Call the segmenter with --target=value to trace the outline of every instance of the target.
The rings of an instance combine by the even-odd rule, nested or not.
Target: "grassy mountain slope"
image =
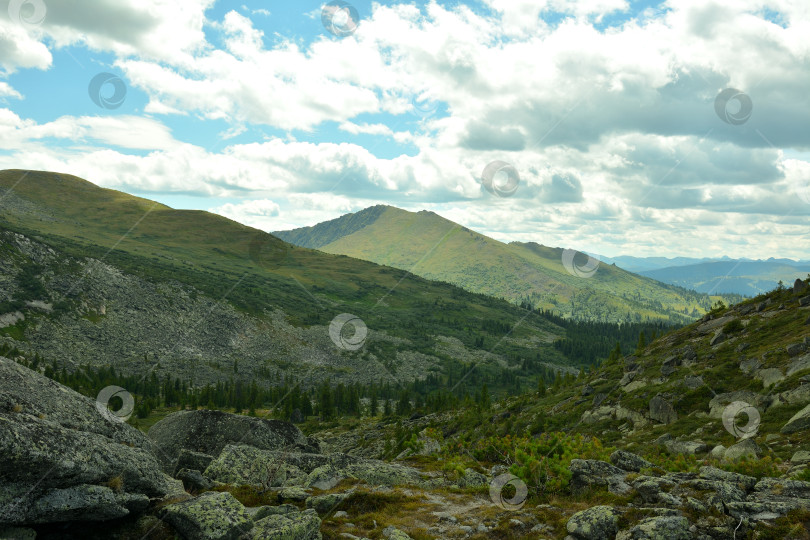
[[[97,331],[108,337],[142,331],[126,319],[128,297],[152,305],[166,304],[167,315],[184,324],[197,324],[184,309],[200,293],[208,306],[224,302],[238,309],[236,314],[217,308],[220,324],[207,333],[214,342],[247,343],[221,362],[228,368],[248,350],[256,370],[263,361],[290,370],[317,365],[313,377],[356,380],[380,371],[389,373],[389,379],[421,377],[431,372],[440,374],[465,373],[470,362],[481,363],[469,383],[480,384],[480,377],[503,381],[502,370],[508,370],[526,384],[533,384],[541,365],[568,363],[551,344],[565,332],[549,320],[501,301],[372,263],[292,246],[272,236],[208,212],[175,210],[161,204],[98,187],[76,177],[44,172],[10,170],[0,172],[0,228],[23,234],[25,239],[6,238],[8,268],[4,277],[13,285],[29,266],[47,289],[43,299],[55,305],[67,305],[67,312],[57,316],[23,310],[28,319],[0,332],[26,341],[38,335],[36,326],[50,322],[54,336],[65,336],[58,328],[77,327],[85,344],[98,343]],[[126,364],[146,355],[175,355],[186,364],[195,358],[172,340],[179,328],[164,332],[156,328],[148,337],[162,342],[140,346],[135,336],[123,359],[115,351],[103,349],[88,362],[113,361]],[[359,316],[370,330],[366,346],[356,353],[339,350],[329,339],[328,326],[335,316],[345,312]],[[254,332],[291,348],[262,355]],[[512,330],[506,337],[483,330],[490,320]],[[117,273],[123,273],[127,288],[122,292],[116,290]],[[33,240],[56,250],[54,254],[29,246]],[[87,309],[106,305],[106,315]],[[254,371],[241,370],[239,377],[249,378]],[[83,345],[77,342],[74,355],[81,355]],[[513,369],[530,362],[525,373]],[[191,311],[205,314],[202,303]],[[98,323],[97,329],[76,319]],[[229,328],[227,320],[242,321]],[[362,367],[372,361],[375,370]],[[232,377],[233,369],[221,377]]]
[[[775,288],[779,281],[792,281],[796,276],[810,274],[810,264],[790,263],[775,260],[773,261],[728,261],[708,262],[697,264],[644,271],[641,274],[660,281],[709,293],[733,293],[754,296]]]
[[[341,254],[407,270],[424,277],[456,284],[468,290],[518,302],[526,300],[539,307],[577,318],[613,321],[663,319],[685,322],[709,309],[713,300],[709,297],[632,274],[612,265],[601,264],[591,278],[582,278],[568,273],[562,263],[563,250],[530,243],[505,244],[465,228],[432,212],[424,211],[414,213],[387,206],[377,206],[311,227],[274,233],[282,239],[329,253]],[[577,258],[574,262],[579,265],[586,263]],[[337,230],[342,236],[334,238]]]

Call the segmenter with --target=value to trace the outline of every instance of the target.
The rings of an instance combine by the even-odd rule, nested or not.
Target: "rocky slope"
[[[291,323],[292,315],[269,304],[263,315],[245,313],[224,298],[212,297],[194,287],[178,281],[149,280],[94,258],[74,257],[28,237],[0,229],[0,342],[32,356],[36,354],[73,372],[81,366],[112,366],[121,374],[180,378],[200,386],[235,377],[269,386],[291,375],[307,385],[326,379],[337,382],[397,382],[413,380],[431,371],[441,371],[450,356],[458,362],[479,361],[483,355],[492,366],[508,366],[504,356],[471,349],[454,337],[438,335],[431,355],[414,349],[422,347],[390,330],[371,328],[363,348],[357,352],[337,346],[330,334],[330,323],[303,325]],[[515,347],[534,351],[537,345],[545,349],[548,360],[559,365],[567,360],[548,343],[560,329],[538,320],[539,327],[526,323],[522,339],[509,340]],[[34,279],[39,289],[24,292],[21,282],[25,269],[37,267]],[[12,300],[22,295],[32,298],[14,307]]]
[[[393,461],[378,460],[385,452],[378,443],[394,436],[394,425],[370,419],[305,435],[292,424],[205,410],[175,412],[153,426],[146,437],[111,416],[103,407],[5,358],[0,358],[0,477],[0,538],[38,535],[44,538],[297,538],[471,538],[666,539],[807,538],[810,533],[810,484],[806,468],[810,461],[810,403],[805,390],[810,363],[805,337],[810,333],[810,298],[806,283],[798,282],[794,289],[779,291],[728,309],[719,309],[687,328],[664,336],[635,356],[617,356],[574,384],[543,395],[526,395],[495,404],[492,409],[412,418],[395,427],[405,433],[419,432],[418,439]],[[545,486],[524,470],[526,455],[507,452],[494,461],[476,457],[480,442],[494,434],[507,447],[531,431],[538,414],[585,438],[600,436],[611,446],[588,443],[579,454],[555,444],[544,457],[565,468],[543,472]],[[562,488],[550,488],[552,475],[567,479]],[[527,436],[526,452],[546,435]],[[743,410],[746,422],[726,420]],[[471,428],[462,423],[467,416],[477,419]]]

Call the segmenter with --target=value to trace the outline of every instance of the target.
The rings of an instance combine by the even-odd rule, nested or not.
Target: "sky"
[[[810,259],[810,4],[805,0],[680,0],[669,2],[618,0],[482,0],[467,2],[320,2],[280,0],[0,0],[0,168],[50,170],[77,175],[98,185],[153,199],[177,208],[205,209],[271,232],[310,225],[377,204],[431,211],[502,241],[530,241],[608,255],[780,258]]]

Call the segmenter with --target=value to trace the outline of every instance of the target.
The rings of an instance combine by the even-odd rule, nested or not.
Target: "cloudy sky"
[[[206,209],[269,231],[309,225],[382,202],[411,210],[428,209],[498,239],[530,241],[606,254],[777,257],[810,258],[810,4],[805,0],[675,0],[668,2],[621,0],[484,0],[465,2],[339,2],[337,6],[303,0],[0,0],[0,168],[46,169],[75,174],[96,183],[184,208]]]

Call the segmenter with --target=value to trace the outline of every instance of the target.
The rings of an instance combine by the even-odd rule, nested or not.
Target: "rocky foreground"
[[[810,482],[780,478],[755,478],[705,466],[695,473],[666,473],[635,454],[616,450],[608,461],[574,459],[570,464],[572,494],[569,504],[506,506],[490,488],[505,472],[503,465],[481,472],[469,469],[452,481],[439,472],[340,453],[325,452],[318,441],[306,437],[292,424],[202,410],[173,413],[151,428],[148,437],[97,406],[95,402],[5,358],[0,358],[0,523],[0,538],[91,537],[92,523],[105,522],[115,531],[131,529],[133,536],[116,533],[116,537],[211,539],[314,539],[323,537],[408,539],[412,533],[419,538],[558,538],[562,522],[569,539],[742,538],[759,523],[770,523],[792,512],[810,511]],[[412,512],[406,522],[354,525],[351,520],[366,509],[375,495],[381,501],[395,501]],[[245,505],[234,496],[246,488],[263,495],[263,504]],[[810,461],[809,452],[796,452],[795,461]],[[609,500],[611,504],[593,504],[588,501]]]

